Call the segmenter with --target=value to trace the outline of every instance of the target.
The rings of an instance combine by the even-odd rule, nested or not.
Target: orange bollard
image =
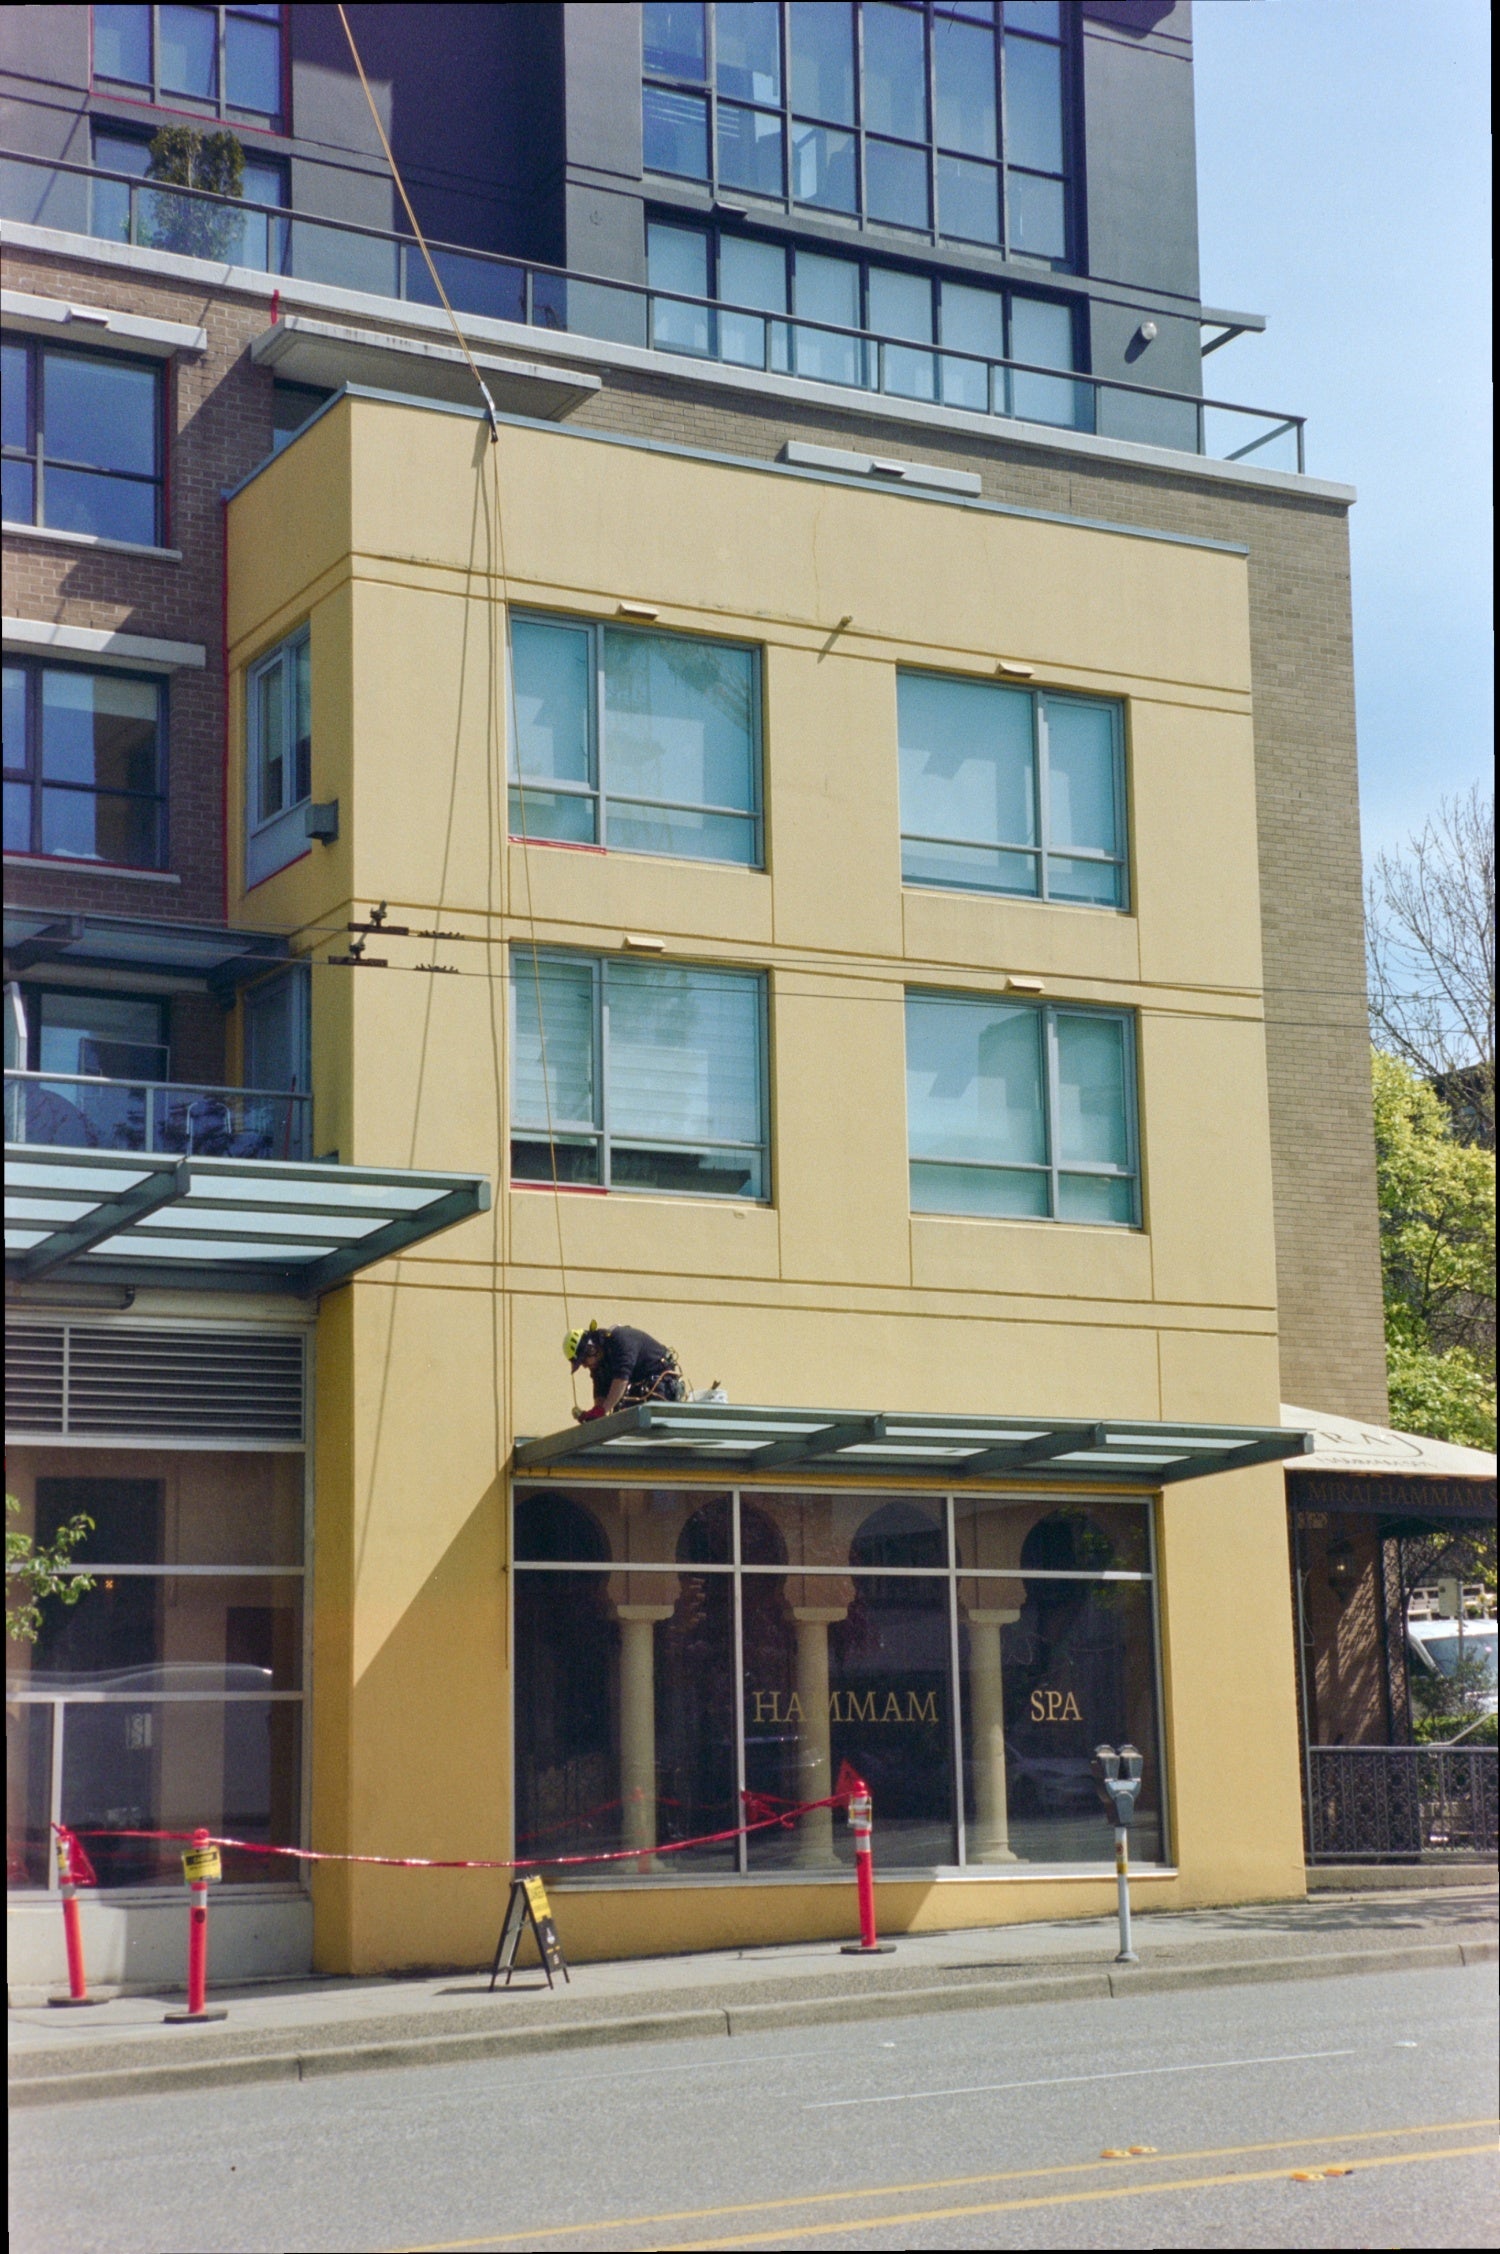
[[[94,2005],[102,2000],[88,1996],[77,1888],[79,1882],[92,1883],[92,1871],[72,1835],[66,1828],[58,1828],[57,1835],[59,1888],[63,1908],[69,1993],[66,1997],[50,1997],[49,2002],[54,2008],[74,2008]]]
[[[165,2024],[184,2024],[226,2019],[225,2008],[206,2008],[207,1938],[208,1914],[207,1905],[209,1880],[220,1877],[219,1851],[211,1845],[207,1827],[195,1828],[192,1846],[182,1857],[190,1898],[188,1974],[188,2009],[164,2014]]]
[[[860,1942],[843,1945],[841,1953],[852,1954],[893,1953],[894,1943],[879,1941],[877,1937],[872,1845],[873,1806],[871,1794],[862,1779],[854,1779],[848,1806],[848,1820],[854,1831],[855,1857],[861,1937]]]

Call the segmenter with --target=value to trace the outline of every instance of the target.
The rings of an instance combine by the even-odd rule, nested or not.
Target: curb
[[[211,2060],[23,2074],[9,2081],[10,2104],[18,2107],[207,2090],[247,2084],[311,2080],[330,2075],[427,2065],[461,2064],[606,2045],[766,2033],[785,2028],[1011,2005],[1114,1999],[1211,1987],[1496,1963],[1500,1943],[1444,1941],[1376,1951],[1346,1951],[1211,1963],[1114,1968],[964,1984],[559,2022],[528,2027],[392,2038],[337,2047],[315,2046]]]

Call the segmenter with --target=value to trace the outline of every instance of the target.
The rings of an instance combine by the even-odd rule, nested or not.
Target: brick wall
[[[271,379],[245,356],[244,345],[265,323],[264,307],[211,298],[192,286],[6,249],[2,265],[6,285],[39,296],[78,297],[113,310],[205,326],[210,343],[204,356],[166,362],[170,476],[166,545],[181,552],[181,562],[70,546],[22,534],[7,537],[2,608],[10,615],[203,644],[207,667],[173,674],[168,689],[168,873],[176,882],[67,867],[6,866],[7,895],[13,905],[203,921],[221,921],[224,908],[222,776],[224,737],[221,589],[222,489],[243,477],[271,449]]]
[[[988,497],[1015,504],[1243,543],[1248,547],[1268,1051],[1284,1397],[1304,1406],[1381,1419],[1386,1402],[1366,1025],[1347,529],[1343,507],[1315,497],[1238,487],[1165,470],[1091,461],[959,433],[927,436],[869,413],[725,396],[709,385],[616,370],[573,420],[660,441],[772,460],[787,437],[862,446],[978,471]],[[266,322],[265,308],[192,285],[9,250],[4,266],[13,286],[160,317],[205,325],[210,347],[202,360],[177,363],[173,390],[174,476],[170,538],[181,564],[67,550],[19,538],[5,568],[5,611],[203,643],[210,654],[205,674],[176,676],[171,691],[171,866],[181,886],[12,867],[7,873],[16,903],[142,914],[217,918],[222,909],[221,493],[270,451],[271,376],[250,364],[243,347]]]

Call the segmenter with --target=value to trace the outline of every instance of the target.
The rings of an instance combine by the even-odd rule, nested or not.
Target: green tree
[[[67,1571],[73,1552],[93,1529],[94,1521],[81,1512],[58,1530],[51,1545],[37,1545],[31,1536],[6,1528],[6,1634],[11,1641],[35,1643],[40,1629],[42,1602],[54,1597],[64,1604],[71,1606],[95,1586],[91,1577]],[[7,1517],[20,1512],[19,1499],[7,1494],[5,1504]]]
[[[244,150],[235,135],[227,131],[205,133],[194,127],[172,126],[161,129],[151,141],[147,179],[171,187],[203,190],[220,197],[238,199],[243,194]],[[142,240],[152,247],[205,258],[232,260],[238,250],[244,223],[242,215],[197,197],[161,192],[142,196]]]
[[[1377,1050],[1373,1058],[1375,1128],[1388,1371],[1394,1427],[1475,1447],[1494,1448],[1496,1431],[1495,1336],[1495,1160],[1493,1150],[1457,1140],[1450,1110],[1409,1065]]]

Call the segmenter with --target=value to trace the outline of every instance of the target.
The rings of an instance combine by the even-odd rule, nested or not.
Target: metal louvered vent
[[[303,1341],[301,1335],[227,1331],[148,1329],[128,1325],[12,1325],[7,1329],[7,1428],[15,1431],[185,1439],[301,1442],[303,1435]]]
[[[6,1425],[25,1430],[61,1431],[63,1426],[66,1356],[66,1336],[63,1324],[7,1324],[5,1346]]]

